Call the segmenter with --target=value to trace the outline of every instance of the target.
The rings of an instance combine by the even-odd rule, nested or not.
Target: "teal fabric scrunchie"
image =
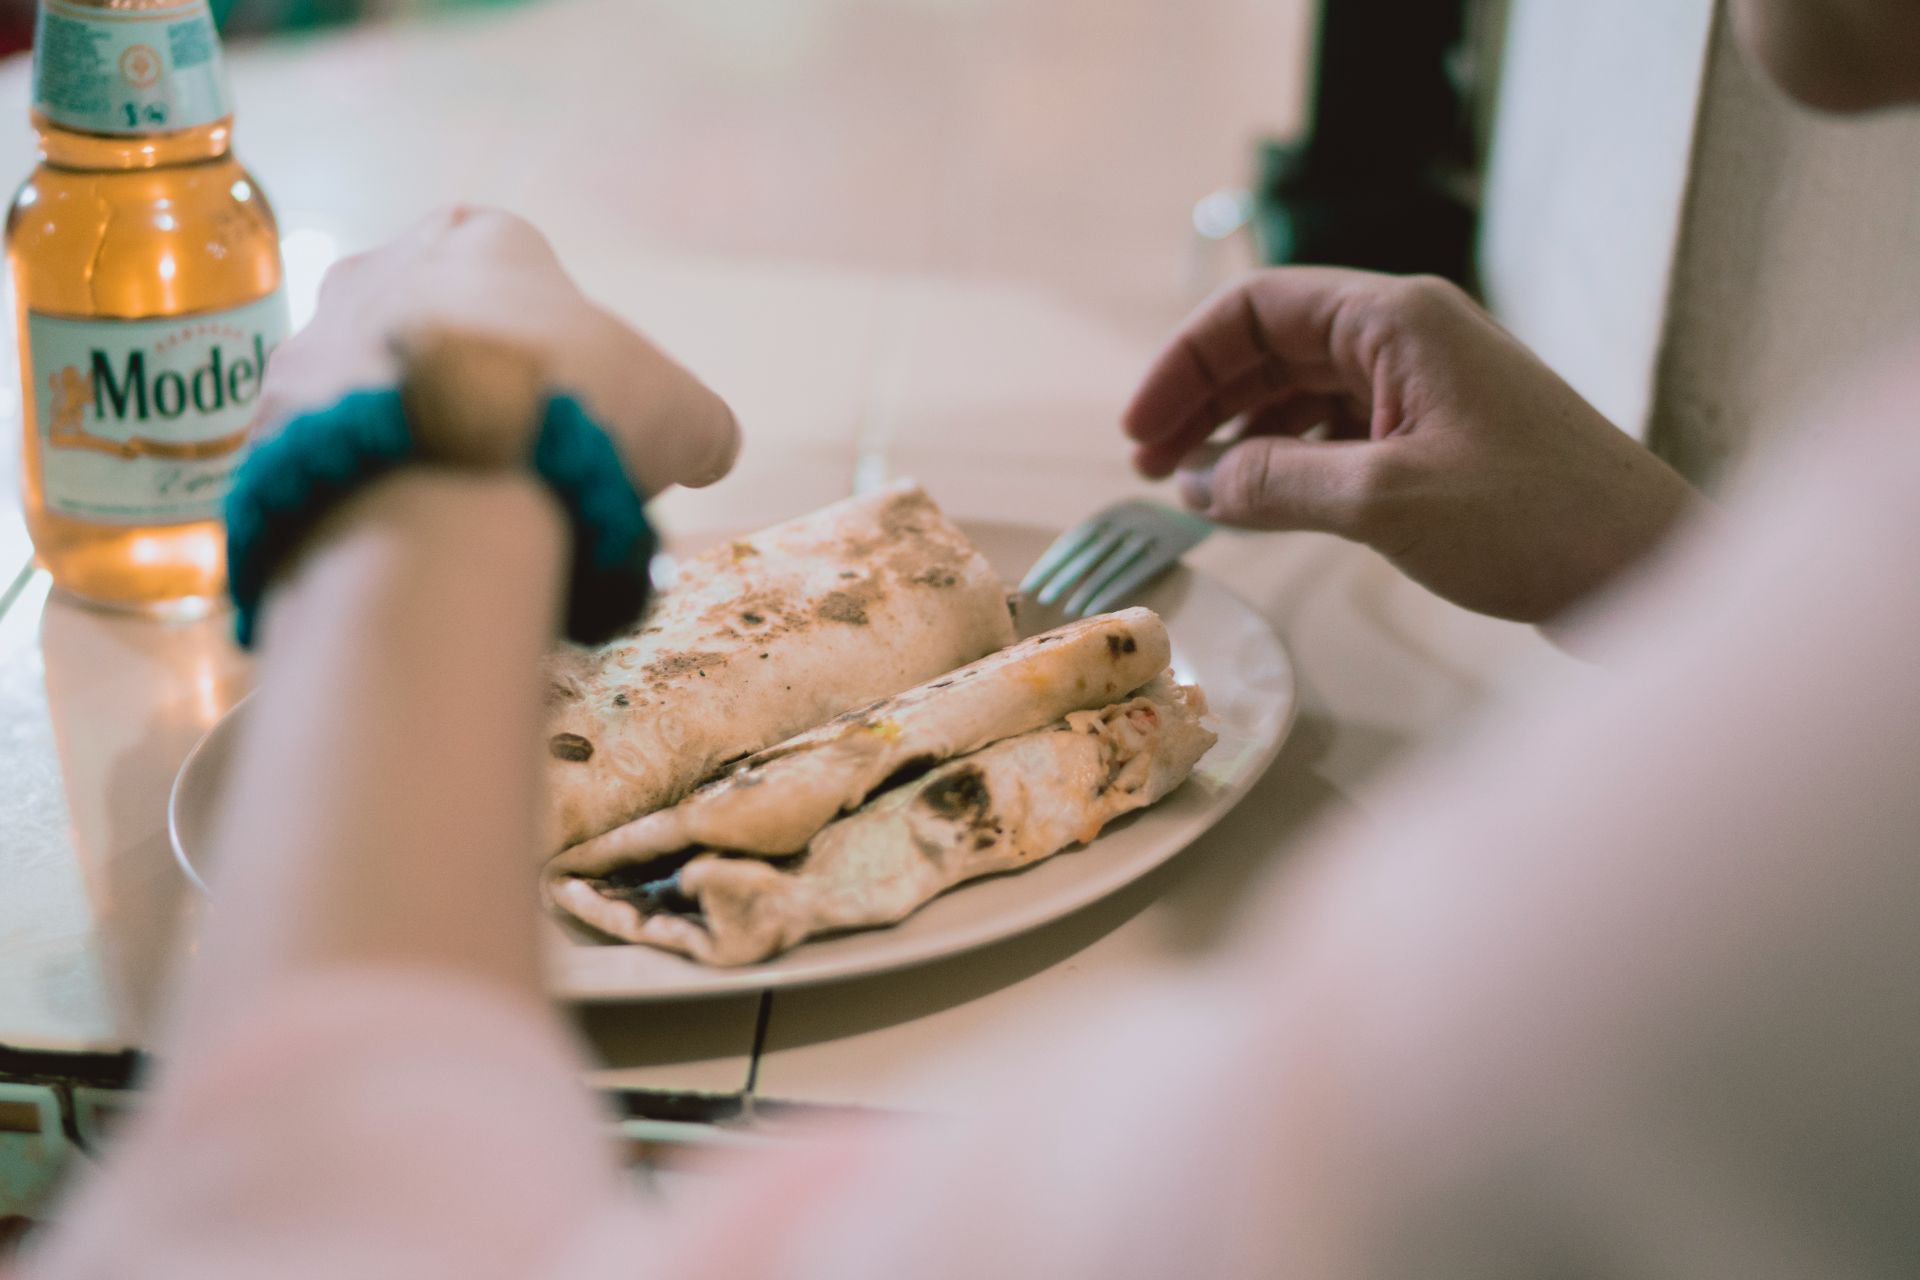
[[[398,389],[353,391],[328,408],[303,414],[254,449],[240,468],[226,502],[229,590],[236,608],[236,637],[243,647],[253,646],[261,604],[271,576],[333,508],[363,485],[415,460],[413,441]],[[638,619],[649,594],[649,567],[658,542],[645,514],[643,496],[629,478],[613,444],[573,397],[559,394],[549,398],[529,463],[567,511],[574,536],[566,621],[567,638],[589,646],[614,638]]]

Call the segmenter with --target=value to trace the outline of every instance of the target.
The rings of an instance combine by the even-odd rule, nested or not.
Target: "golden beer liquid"
[[[42,491],[36,385],[28,346],[28,310],[73,318],[153,319],[225,311],[267,297],[281,285],[282,268],[276,219],[257,185],[230,152],[231,118],[174,132],[127,137],[82,133],[56,127],[37,111],[33,115],[43,158],[17,194],[7,216],[6,245],[15,291],[15,314],[22,367],[23,489],[25,517],[37,558],[62,590],[94,603],[158,613],[192,612],[220,595],[225,585],[224,531],[220,520],[133,526],[75,519],[48,509]]]

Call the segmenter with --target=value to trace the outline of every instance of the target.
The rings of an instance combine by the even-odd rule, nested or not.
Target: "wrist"
[[[532,432],[522,424],[498,466],[471,451],[448,458],[426,449],[400,389],[351,392],[328,408],[301,415],[259,445],[243,467],[227,502],[229,587],[237,608],[236,633],[243,646],[251,645],[255,618],[269,585],[336,511],[377,483],[403,473],[427,470],[458,477],[514,476],[541,481],[567,515],[572,532],[564,633],[577,643],[598,644],[616,635],[639,616],[648,591],[648,567],[656,543],[639,492],[609,438],[576,401],[564,394],[545,396]],[[480,455],[492,455],[503,434],[480,426],[474,442]],[[426,445],[444,434],[462,448],[456,425],[442,421],[428,428]],[[499,405],[476,408],[481,418]]]
[[[283,648],[289,618],[300,618],[297,629],[335,631],[346,618],[367,618],[369,609],[390,623],[396,613],[444,611],[456,586],[464,609],[538,617],[547,636],[557,627],[569,546],[567,517],[560,503],[538,477],[515,472],[477,473],[420,467],[403,469],[377,479],[330,510],[274,577],[262,610],[262,635],[271,629],[279,638],[272,647]],[[477,614],[461,620],[461,625],[483,624]]]
[[[366,530],[403,534],[428,555],[458,558],[470,572],[486,574],[498,569],[523,570],[529,558],[543,564],[550,555],[565,552],[566,514],[552,492],[534,474],[514,471],[469,472],[427,467],[406,468],[377,479],[342,503],[316,527],[312,540],[316,546]],[[530,555],[512,554],[499,564],[487,558],[488,551],[507,551],[525,546]]]

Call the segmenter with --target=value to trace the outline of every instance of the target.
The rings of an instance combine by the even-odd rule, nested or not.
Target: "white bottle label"
[[[243,459],[266,360],[290,328],[283,291],[226,312],[147,320],[79,319],[27,312],[43,496],[48,510],[71,518],[125,525],[182,523],[218,516],[234,472]]]
[[[187,0],[159,9],[114,10],[41,0],[34,44],[34,99],[36,107],[55,125],[75,130],[112,135],[137,135],[171,131],[212,123],[231,113],[220,43],[206,0]]]

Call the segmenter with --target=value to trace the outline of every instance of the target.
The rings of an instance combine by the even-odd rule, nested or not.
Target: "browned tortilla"
[[[546,755],[551,817],[547,854],[675,802],[722,766],[871,701],[900,692],[1012,642],[1014,635],[1002,585],[985,560],[918,487],[903,486],[855,498],[692,558],[635,633],[593,651],[566,647],[550,660]]]
[[[1136,608],[1079,621],[1016,644],[905,692],[861,708],[751,756],[680,801],[568,849],[549,866],[549,874],[606,875],[619,867],[695,846],[766,855],[797,853],[827,822],[858,807],[875,791],[1002,738],[1040,728],[1076,711],[1106,706],[1166,668],[1171,653],[1163,623],[1151,610]]]
[[[896,923],[945,890],[974,877],[1023,868],[1075,843],[1089,841],[1113,818],[1153,803],[1181,784],[1215,739],[1201,722],[1205,704],[1199,694],[1162,677],[1133,697],[1096,711],[1072,712],[1062,724],[1005,739],[888,792],[822,830],[799,856],[781,861],[704,852],[677,866],[623,868],[609,878],[560,877],[551,888],[559,907],[610,936],[680,952],[711,965],[755,963],[819,934]]]

